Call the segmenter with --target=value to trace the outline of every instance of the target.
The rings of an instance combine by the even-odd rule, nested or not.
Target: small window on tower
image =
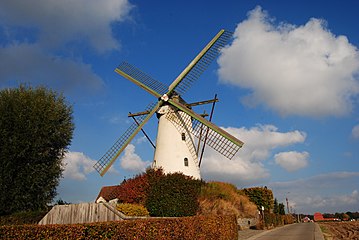
[[[182,133],[181,136],[183,141],[187,140],[186,139],[185,133]]]
[[[188,167],[188,158],[184,158],[184,166]]]

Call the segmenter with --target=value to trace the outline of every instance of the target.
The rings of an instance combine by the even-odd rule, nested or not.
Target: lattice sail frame
[[[151,90],[151,93],[157,97],[159,97],[167,93],[169,87],[166,85],[154,79],[150,76],[133,66],[126,62],[123,62],[117,67],[115,71],[146,90],[147,91]]]
[[[139,125],[143,123],[146,118],[148,114],[144,114],[137,117],[136,116],[137,123],[135,122],[130,125],[130,126],[125,132],[101,158],[97,161],[93,167],[102,175],[103,175],[117,158],[120,154],[121,152],[123,152],[118,150],[124,147],[122,146],[127,146],[126,142],[129,141],[130,136],[138,129]],[[146,107],[146,111],[151,111],[152,109],[156,107],[156,102],[150,104]]]
[[[207,144],[215,150],[229,159],[232,159],[241,147],[241,146],[234,143],[215,131],[205,125],[196,119],[193,118],[187,114],[181,114],[181,120],[185,123],[182,125],[178,124],[178,117],[174,114],[166,114],[166,118],[174,124],[180,132],[186,131],[186,129],[190,130],[191,134],[203,142],[205,138],[202,136],[207,136],[206,144]],[[192,128],[186,128],[183,126],[190,126],[191,124]]]
[[[190,71],[187,72],[181,81],[174,89],[174,91],[180,95],[183,95],[192,85],[208,67],[219,54],[220,52],[226,45],[232,37],[233,33],[225,30],[222,30],[223,32],[214,42],[208,49],[203,49],[206,50],[205,52],[195,64],[191,67]]]

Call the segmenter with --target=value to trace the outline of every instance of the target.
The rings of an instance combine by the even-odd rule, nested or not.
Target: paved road
[[[293,224],[278,228],[268,231],[263,232],[254,236],[246,239],[251,240],[320,240],[324,239],[318,226],[314,223],[300,223],[296,224]]]

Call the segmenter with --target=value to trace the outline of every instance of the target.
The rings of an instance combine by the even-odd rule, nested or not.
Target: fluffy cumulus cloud
[[[206,179],[213,179],[229,181],[241,186],[245,184],[251,184],[256,183],[270,176],[269,171],[264,167],[264,162],[269,159],[273,150],[279,147],[283,147],[305,142],[306,134],[300,131],[280,132],[277,127],[270,125],[260,125],[248,129],[246,128],[223,128],[227,131],[245,143],[234,158],[230,161],[214,151],[208,151],[201,167],[202,173]]]
[[[276,24],[261,7],[257,7],[248,14],[248,19],[238,24],[234,34],[235,38],[232,44],[224,50],[218,61],[220,66],[219,73],[222,82],[240,86],[250,90],[251,94],[243,98],[243,102],[252,106],[262,104],[284,115],[324,116],[333,115],[338,116],[350,113],[353,106],[353,100],[359,93],[358,75],[359,71],[359,53],[357,48],[349,42],[345,36],[336,36],[326,28],[326,23],[322,20],[313,18],[300,27],[285,23]]]
[[[86,175],[94,171],[93,165],[97,162],[84,154],[85,153],[79,152],[68,152],[65,156],[63,160],[64,169],[63,176],[66,179],[81,180],[79,181],[86,180]]]
[[[89,43],[99,51],[105,51],[119,48],[119,43],[113,38],[111,28],[111,22],[122,21],[127,18],[131,7],[127,0],[106,0],[102,1],[90,0],[80,0],[76,1],[66,0],[62,1],[50,0],[25,1],[17,0],[3,2],[0,12],[0,15],[5,23],[9,26],[20,26],[28,28],[35,28],[38,32],[38,40],[40,44],[51,47],[62,45],[81,38]]]
[[[83,57],[79,49],[94,49],[97,54],[120,49],[120,42],[112,36],[111,24],[123,21],[128,18],[131,6],[127,0],[107,0],[101,1],[87,0],[71,1],[67,0],[63,1],[48,0],[28,1],[13,0],[2,2],[0,12],[0,35],[2,39],[0,47],[0,85],[6,85],[12,82],[25,82],[46,85],[64,90],[72,89],[79,86],[83,89],[92,91],[101,88],[103,83],[100,77],[95,73],[90,65],[83,62]]]
[[[308,161],[309,153],[307,152],[299,152],[292,151],[288,152],[283,152],[276,154],[275,153],[274,160],[275,158],[275,163],[279,165],[285,169],[290,172],[296,171],[300,169],[304,168],[308,165]]]
[[[140,156],[135,153],[135,147],[133,144],[129,144],[126,148],[124,152],[124,154],[121,159],[120,162],[121,167],[125,170],[136,172],[144,171],[146,167],[147,167],[151,164],[150,163],[149,161],[143,161]]]
[[[289,205],[296,209],[297,212],[313,214],[315,212],[328,212],[333,213],[338,212],[357,211],[357,207],[359,204],[359,195],[357,182],[359,181],[359,172],[332,172],[292,181],[270,183],[269,186],[274,192],[274,194],[280,202],[284,202],[286,197],[289,199]],[[332,188],[337,188],[341,189],[340,192],[333,192]]]
[[[352,137],[356,139],[359,139],[359,125],[357,125],[353,127],[352,132]]]

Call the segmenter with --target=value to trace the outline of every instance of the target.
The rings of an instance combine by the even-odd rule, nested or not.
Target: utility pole
[[[290,214],[289,207],[288,198],[286,197],[287,211],[288,214]]]

